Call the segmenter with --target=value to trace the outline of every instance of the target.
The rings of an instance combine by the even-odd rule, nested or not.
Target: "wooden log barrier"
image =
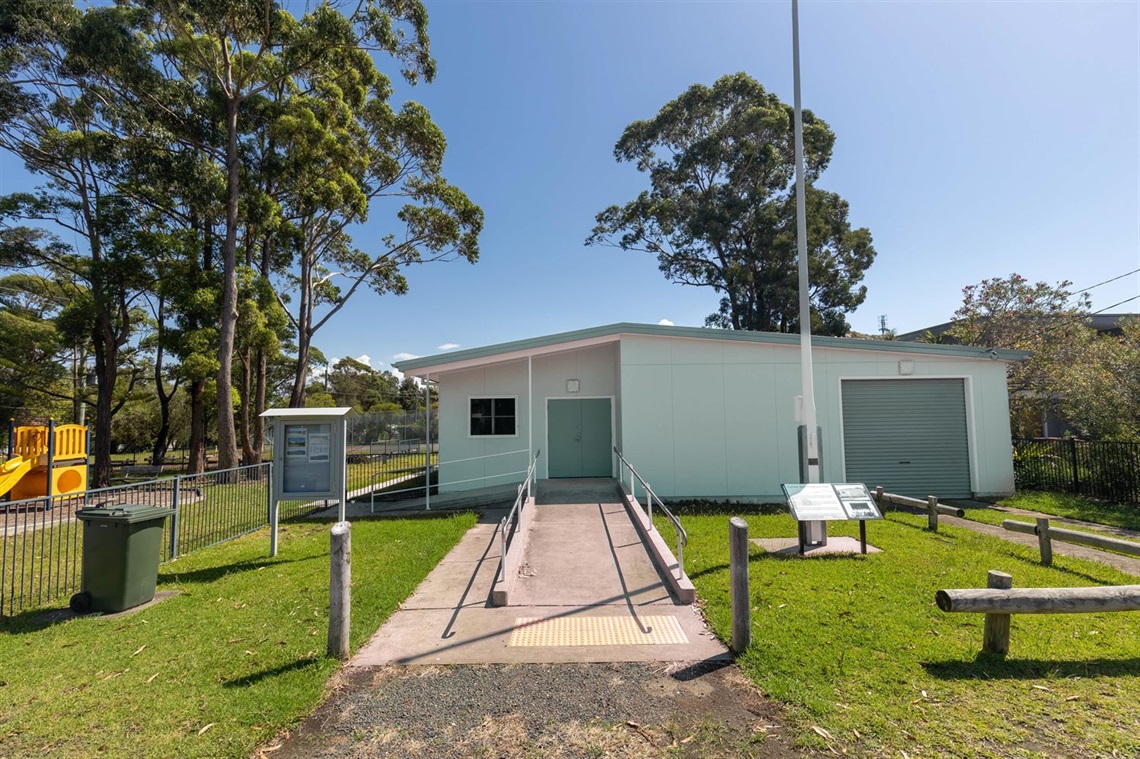
[[[1065,529],[1051,526],[1047,518],[1038,518],[1036,524],[1011,520],[1004,520],[1001,525],[1005,530],[1039,536],[1043,564],[1051,564],[1052,556],[1051,542],[1055,540],[1118,552],[1134,556],[1140,556],[1140,543],[1115,538],[1096,534]]]
[[[1008,654],[1011,622],[1010,613],[987,613],[984,618],[983,649],[998,654],[1003,655]],[[988,573],[987,588],[995,590],[1008,590],[1012,588],[1012,575],[991,569]]]
[[[928,516],[928,528],[936,532],[938,528],[938,515],[945,515],[961,518],[965,517],[965,510],[961,508],[939,503],[936,496],[929,496],[925,499],[919,499],[885,492],[882,486],[876,486],[874,493],[874,498],[879,507],[881,512],[886,512],[886,506],[892,504],[924,511]]]
[[[1049,522],[1048,518],[1036,518],[1036,529],[1041,559],[1041,563],[1046,566],[1052,566],[1052,552]]]
[[[346,659],[349,653],[351,565],[351,541],[350,524],[346,522],[338,522],[331,528],[330,547],[330,611],[327,644],[328,655],[340,659]]]
[[[937,591],[935,597],[936,604],[943,612],[959,612],[1023,614],[1086,613],[1124,611],[1140,611],[1140,585],[1060,588],[981,589],[946,589]]]
[[[751,633],[748,550],[748,525],[741,517],[732,517],[729,522],[731,602],[732,618],[732,637],[731,646],[733,653],[742,654],[750,644]]]
[[[985,614],[983,650],[1003,655],[1009,652],[1010,615],[1029,613],[1091,613],[1125,611],[1140,611],[1140,585],[1097,587],[1012,589],[1012,577],[1008,574],[991,570],[988,575],[987,589],[946,589],[937,591],[935,597],[936,604],[943,612],[972,612]]]

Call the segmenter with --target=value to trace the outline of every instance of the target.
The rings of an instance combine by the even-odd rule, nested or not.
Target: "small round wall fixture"
[[[566,393],[576,393],[580,391],[580,381],[577,379],[568,379],[566,382]]]

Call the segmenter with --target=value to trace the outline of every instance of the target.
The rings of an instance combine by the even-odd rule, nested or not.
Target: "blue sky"
[[[800,7],[803,104],[828,121],[837,136],[832,164],[819,183],[849,201],[851,223],[871,229],[879,256],[867,275],[868,299],[848,320],[860,332],[877,332],[880,314],[900,332],[946,321],[961,302],[963,286],[1016,271],[1034,280],[1071,280],[1078,290],[1140,267],[1140,4],[1129,2],[805,2]],[[430,2],[430,31],[439,71],[435,84],[399,88],[398,97],[424,103],[449,139],[445,175],[485,209],[480,263],[431,264],[409,271],[410,293],[401,297],[360,294],[317,335],[316,344],[329,357],[368,355],[374,367],[385,368],[396,356],[436,354],[444,346],[469,347],[621,321],[699,326],[717,304],[712,290],[668,284],[651,256],[582,245],[599,210],[634,197],[647,183],[633,167],[613,160],[612,148],[627,123],[651,116],[690,85],[744,70],[789,103],[792,96],[790,2]],[[1140,273],[1091,290],[1095,310],[1140,295]],[[0,193],[24,184],[19,164],[0,159]],[[356,237],[365,250],[389,228],[379,213]],[[1140,310],[1136,299],[1111,311]]]

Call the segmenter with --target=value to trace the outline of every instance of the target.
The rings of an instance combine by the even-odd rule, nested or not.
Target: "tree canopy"
[[[650,187],[625,205],[613,205],[598,214],[588,245],[601,244],[656,254],[661,273],[678,284],[712,288],[723,296],[718,311],[707,318],[707,325],[735,329],[798,332],[798,292],[795,214],[793,109],[745,73],[722,77],[710,87],[698,83],[664,106],[653,119],[631,122],[615,146],[614,156],[649,176]],[[808,257],[813,331],[842,336],[848,328],[845,316],[863,302],[867,289],[859,283],[876,255],[868,229],[850,227],[848,203],[836,194],[813,185],[830,162],[835,136],[825,122],[806,109],[803,113]]]
[[[435,77],[422,0],[326,0],[295,14],[283,0],[128,0],[87,6],[68,0],[12,0],[0,4],[0,147],[16,155],[39,182],[34,191],[0,197],[0,266],[17,272],[4,278],[13,296],[0,299],[0,320],[29,339],[0,356],[0,403],[32,405],[53,417],[64,403],[95,412],[95,484],[108,482],[113,436],[137,448],[137,430],[154,430],[153,459],[160,461],[174,426],[188,421],[191,472],[204,468],[206,440],[216,438],[220,468],[259,461],[265,438],[260,414],[269,403],[306,404],[306,375],[315,355],[314,335],[358,292],[399,293],[406,291],[405,267],[430,260],[477,260],[483,211],[442,175],[447,141],[423,105],[393,102],[392,72],[413,84]],[[127,409],[132,420],[112,426],[112,418],[147,385],[146,409]],[[352,238],[366,220],[380,231],[365,241]],[[95,387],[87,388],[87,358],[94,360]],[[398,386],[387,403],[402,402]]]
[[[963,289],[963,305],[954,313],[954,324],[944,333],[948,341],[962,344],[1022,350],[1031,353],[1025,361],[1011,363],[1008,374],[1012,422],[1015,434],[1030,437],[1040,434],[1043,414],[1061,415],[1079,436],[1093,438],[1137,439],[1140,435],[1140,320],[1133,319],[1121,325],[1122,334],[1098,334],[1089,324],[1090,299],[1088,293],[1074,293],[1068,280],[1051,285],[1015,274],[987,279]]]

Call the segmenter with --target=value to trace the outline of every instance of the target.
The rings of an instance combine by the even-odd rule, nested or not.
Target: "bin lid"
[[[143,504],[102,504],[98,506],[78,510],[74,513],[78,519],[86,521],[97,521],[128,524],[165,518],[171,514],[171,509]]]

